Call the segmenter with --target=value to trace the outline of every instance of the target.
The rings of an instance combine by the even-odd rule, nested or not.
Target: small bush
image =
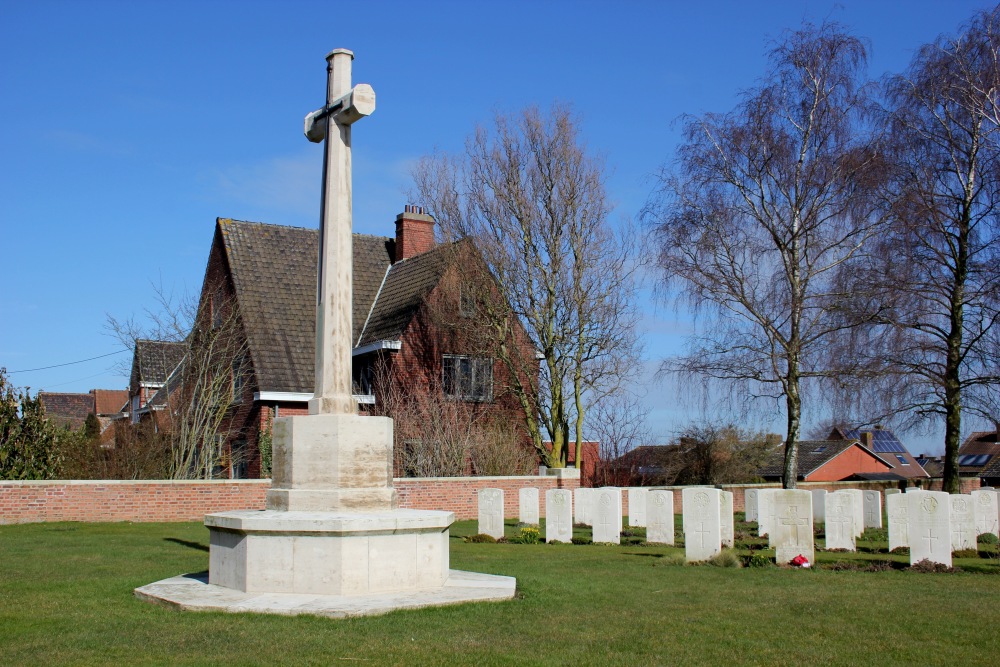
[[[540,534],[538,526],[528,525],[523,525],[516,535],[508,540],[512,543],[519,544],[538,544],[540,541]]]
[[[978,542],[981,544],[992,545],[996,545],[1000,539],[995,535],[991,533],[985,533],[978,536]]]
[[[707,561],[707,564],[717,567],[730,568],[739,568],[743,566],[740,558],[734,551],[727,549],[723,549],[722,551],[711,558]]]
[[[481,534],[471,535],[466,537],[464,541],[468,543],[496,543],[497,539],[487,534]]]
[[[824,566],[825,569],[836,571],[865,572],[884,572],[894,570],[894,565],[892,561],[843,561],[837,562]]]
[[[752,553],[748,556],[744,557],[743,562],[744,566],[756,568],[773,566],[774,564],[771,558],[765,554],[759,553]]]
[[[890,553],[896,555],[908,555],[910,552],[910,548],[906,546],[900,546],[893,549]]]
[[[655,566],[685,566],[687,563],[686,559],[684,555],[675,553],[675,554],[664,556],[663,558],[655,560],[653,564]]]
[[[577,545],[589,545],[593,544],[592,539],[585,537],[571,537],[571,543]]]
[[[962,550],[957,550],[952,552],[953,558],[978,558],[979,554],[977,549],[964,549]]]

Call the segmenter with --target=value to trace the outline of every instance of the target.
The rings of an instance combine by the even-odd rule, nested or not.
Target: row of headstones
[[[600,543],[620,543],[623,526],[623,489],[616,487],[601,488],[553,489],[545,491],[546,515],[545,542],[571,542],[574,523],[591,526],[593,530],[592,541]],[[672,491],[628,487],[629,526],[647,528],[647,543],[674,545],[674,505]],[[479,491],[478,500],[479,532],[498,538],[503,537],[504,493],[502,489],[488,488]],[[527,524],[539,524],[539,489],[522,487],[519,491],[519,522]],[[733,525],[731,520],[728,525],[728,544],[732,543]],[[728,515],[732,517],[732,494],[728,494]]]
[[[748,489],[745,496],[746,521],[757,521],[759,535],[768,535],[769,547],[775,549],[777,562],[785,563],[800,555],[813,563],[815,546],[813,523],[825,523],[826,549],[856,550],[856,539],[869,527],[882,528],[882,493],[848,488],[838,492],[771,489]],[[976,535],[1000,532],[1000,497],[993,489],[982,489],[965,496],[911,489],[903,496],[898,489],[886,489],[886,503],[889,519],[889,550],[902,546],[909,547],[911,565],[925,559],[951,566],[951,550],[976,549]],[[546,542],[571,542],[575,509],[575,523],[593,526],[593,542],[620,543],[622,528],[622,488],[608,487],[596,489],[547,490]],[[690,487],[682,490],[686,560],[693,561],[709,560],[725,546],[734,546],[733,493],[708,487]],[[647,542],[674,545],[673,495],[671,491],[629,487],[629,525],[647,527]],[[503,489],[484,489],[479,492],[479,531],[499,538],[503,536]],[[539,524],[539,489],[528,488],[519,490],[519,521],[529,524]]]
[[[776,561],[785,563],[789,554],[797,551],[813,562],[813,523],[825,523],[826,549],[856,550],[856,539],[869,527],[882,528],[882,493],[872,490],[845,489],[838,492],[765,489],[746,491],[745,504],[747,521],[758,521],[759,535],[768,535],[770,546],[776,549]],[[910,487],[904,495],[897,489],[886,489],[885,498],[888,520],[888,545],[890,551],[898,547],[909,547],[911,565],[924,560],[951,566],[953,550],[976,549],[978,534],[1000,534],[1000,497],[994,489],[981,489],[965,495],[925,491]],[[798,526],[790,535],[788,525]]]

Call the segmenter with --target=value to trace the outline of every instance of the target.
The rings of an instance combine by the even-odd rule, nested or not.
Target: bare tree
[[[684,467],[678,473],[675,484],[703,484],[746,483],[758,480],[758,471],[764,464],[779,440],[761,432],[749,432],[731,424],[723,426],[709,424],[686,426],[678,438],[683,454]]]
[[[139,340],[165,340],[185,343],[186,349],[183,359],[166,380],[165,384],[151,400],[157,409],[152,413],[157,427],[151,431],[140,428],[134,436],[140,438],[145,434],[165,434],[170,444],[169,476],[174,479],[207,479],[216,476],[224,464],[235,465],[252,454],[249,447],[236,452],[229,447],[232,417],[236,407],[243,399],[247,380],[251,375],[251,362],[242,314],[233,300],[225,298],[221,289],[207,290],[204,304],[192,299],[178,299],[158,287],[155,291],[157,308],[145,311],[150,324],[143,326],[135,318],[119,319],[109,315],[106,328],[127,347],[133,350]]]
[[[565,467],[570,446],[574,443],[579,464],[587,407],[619,386],[634,345],[634,246],[629,235],[615,232],[607,222],[611,209],[606,197],[603,163],[588,155],[579,138],[578,123],[568,109],[556,105],[547,115],[532,107],[511,116],[497,115],[490,129],[480,127],[467,141],[464,157],[436,156],[424,158],[414,171],[417,192],[438,220],[447,238],[472,237],[489,275],[479,275],[475,263],[461,263],[470,273],[463,285],[476,293],[477,317],[487,332],[488,352],[505,366],[511,389],[521,405],[537,453],[549,468]],[[498,288],[505,298],[492,298]],[[551,451],[542,443],[551,441]]]
[[[642,478],[641,472],[630,465],[623,471],[621,463],[625,455],[640,446],[651,444],[652,436],[648,426],[648,416],[650,409],[635,392],[623,388],[619,391],[605,397],[595,405],[589,414],[590,431],[598,442],[598,460],[595,471],[596,479],[591,480],[593,486],[631,485],[633,480]]]
[[[1000,8],[978,13],[957,38],[942,38],[919,49],[906,73],[888,79],[886,125],[891,128],[893,169],[887,186],[893,224],[881,239],[864,279],[879,290],[877,297],[885,304],[880,325],[854,346],[872,367],[881,365],[891,380],[891,388],[879,384],[880,397],[891,399],[882,412],[906,413],[916,419],[943,419],[945,428],[944,490],[959,493],[958,460],[963,412],[992,420],[996,417],[1000,361],[1000,238],[997,218],[1000,189]]]
[[[746,93],[734,111],[684,119],[685,143],[680,149],[675,168],[660,172],[660,185],[645,208],[645,218],[656,226],[660,265],[666,285],[677,288],[694,310],[708,316],[699,320],[688,354],[665,362],[664,370],[708,378],[731,385],[740,399],[769,399],[784,406],[786,417],[784,486],[795,487],[804,382],[835,377],[852,369],[826,363],[825,350],[844,327],[854,325],[838,314],[849,293],[842,282],[846,267],[880,225],[869,192],[880,172],[878,156],[862,132],[869,88],[861,82],[867,53],[863,43],[834,24],[808,25],[790,34],[770,53],[773,68],[761,86]]]

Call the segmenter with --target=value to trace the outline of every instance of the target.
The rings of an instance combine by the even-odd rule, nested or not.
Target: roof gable
[[[130,386],[135,387],[143,384],[159,386],[163,384],[171,372],[177,367],[186,352],[186,344],[181,342],[159,341],[140,339],[135,344],[131,374]]]
[[[861,451],[885,465],[888,470],[894,467],[881,457],[862,446],[857,440],[827,440],[825,441],[801,441],[797,444],[799,448],[798,463],[798,478],[807,478],[839,456],[853,447],[857,447]],[[765,464],[760,470],[759,475],[767,477],[781,477],[784,473],[784,447],[778,447],[772,453]]]
[[[247,337],[259,389],[263,391],[308,392],[314,387],[316,293],[319,230],[221,219],[217,221],[216,243],[222,244]],[[353,234],[353,339],[357,340],[391,262],[391,238]]]

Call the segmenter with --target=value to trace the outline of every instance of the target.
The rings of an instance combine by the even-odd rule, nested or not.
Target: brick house
[[[360,412],[374,411],[380,390],[377,376],[382,368],[407,394],[441,389],[449,399],[492,412],[521,433],[525,416],[518,401],[504,390],[504,370],[499,362],[476,354],[468,334],[473,320],[461,317],[466,305],[456,262],[480,261],[468,241],[435,244],[433,218],[417,207],[408,206],[396,219],[396,237],[353,235],[353,370],[355,390]],[[194,328],[218,326],[235,317],[239,334],[245,342],[232,364],[233,403],[222,429],[231,461],[223,476],[256,477],[260,475],[259,438],[274,417],[307,414],[315,376],[315,311],[319,230],[222,219],[217,220]],[[396,476],[404,474],[397,464]],[[163,399],[151,399],[154,406]]]
[[[931,477],[891,430],[878,426],[872,428],[856,429],[846,429],[835,427],[829,436],[830,440],[859,440],[864,447],[873,452],[889,463],[892,468],[892,472],[903,478],[910,479],[927,479]]]
[[[958,454],[959,474],[963,477],[979,477],[994,480],[1000,476],[1000,469],[996,465],[1000,460],[1000,428],[990,431],[973,432],[960,446]]]
[[[93,389],[88,393],[69,393],[39,392],[38,397],[41,401],[48,419],[57,426],[73,429],[81,428],[90,414],[94,414],[99,419],[102,429],[106,428],[112,420],[123,415],[129,396],[127,391],[119,390]]]
[[[862,445],[860,440],[831,439],[823,441],[799,441],[798,481],[832,481],[872,479],[901,481],[907,479],[895,472],[892,464],[880,455]],[[784,447],[780,446],[775,449],[759,471],[759,475],[767,482],[783,481]]]
[[[125,409],[133,424],[139,423],[143,416],[153,412],[153,406],[149,405],[153,396],[165,386],[169,377],[177,368],[183,359],[186,351],[186,344],[181,342],[160,341],[141,339],[136,341],[134,348],[127,399],[128,403]]]

